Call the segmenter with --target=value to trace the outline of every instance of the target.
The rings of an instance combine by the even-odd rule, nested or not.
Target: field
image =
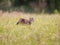
[[[52,15],[46,14],[32,14],[26,13],[28,14],[16,12],[9,13],[7,12],[5,13],[1,13],[0,16],[0,45],[60,45],[60,15],[58,14],[50,14]],[[34,19],[34,21],[31,25],[23,24],[16,25],[16,23],[19,19],[20,18],[22,17],[25,18],[29,19],[27,18],[33,17]]]

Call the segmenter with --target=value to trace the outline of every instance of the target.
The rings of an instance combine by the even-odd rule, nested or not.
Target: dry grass
[[[51,14],[53,15],[45,14],[30,14],[20,13],[14,12],[9,14],[7,11],[6,13],[5,13],[1,16],[0,17],[0,45],[60,45],[60,15],[58,14]],[[32,25],[28,25],[22,24],[16,25],[16,21],[17,22],[19,18],[22,18],[20,17],[26,18],[33,17],[34,19],[34,23],[33,21]],[[1,15],[1,14],[0,13],[0,15]]]

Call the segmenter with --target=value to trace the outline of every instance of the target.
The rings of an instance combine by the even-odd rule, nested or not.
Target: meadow
[[[60,15],[58,14],[31,14],[27,13],[26,15],[26,13],[14,12],[10,13],[6,12],[5,13],[1,13],[0,16],[0,45],[60,45]],[[31,17],[35,18],[34,19],[34,21],[31,25],[23,24],[16,25],[16,24],[20,17],[21,19],[22,17],[28,19]]]

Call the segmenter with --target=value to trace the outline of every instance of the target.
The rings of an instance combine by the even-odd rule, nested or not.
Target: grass
[[[0,45],[60,45],[60,15],[58,14],[50,14],[52,15],[46,14],[27,14],[14,12],[12,13],[8,14],[10,13],[3,13],[2,17],[1,15],[0,18]],[[21,19],[21,17],[29,19],[27,18],[32,17],[34,18],[34,22],[30,25],[22,24],[16,25],[16,21],[17,22],[20,17]]]

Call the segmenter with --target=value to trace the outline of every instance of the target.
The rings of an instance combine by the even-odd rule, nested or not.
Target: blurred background
[[[28,12],[33,13],[31,12],[36,13],[59,13],[60,11],[60,0],[0,0],[0,10],[7,11],[11,12],[9,11],[15,11]]]
[[[0,0],[0,45],[60,45],[60,0]],[[23,21],[24,22],[23,24],[22,22],[20,24],[16,25],[17,22],[21,22],[19,20],[22,20],[20,18],[24,19]],[[32,22],[30,21],[30,18],[33,18],[35,20]],[[27,24],[28,23],[27,22],[30,23],[31,22],[31,25]],[[24,20],[27,20],[29,21],[26,21],[25,21]],[[25,22],[27,23],[25,24]]]

